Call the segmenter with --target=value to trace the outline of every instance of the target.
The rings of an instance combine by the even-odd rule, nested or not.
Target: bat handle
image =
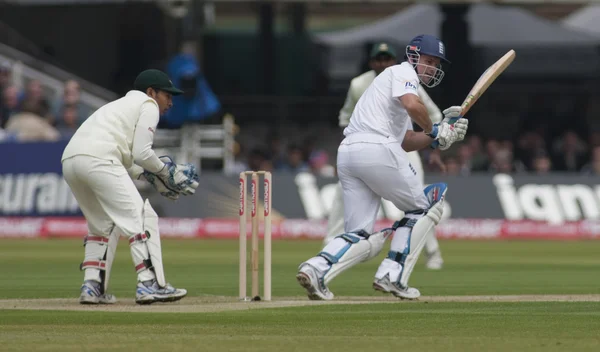
[[[450,125],[452,125],[459,119],[463,117],[461,116],[457,116],[459,117],[456,117],[449,119],[447,123]],[[439,144],[438,140],[436,140],[432,142],[431,147],[434,149],[438,147],[439,145]]]

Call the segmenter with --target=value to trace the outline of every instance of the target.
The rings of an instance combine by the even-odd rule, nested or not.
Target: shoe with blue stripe
[[[309,300],[332,300],[334,297],[333,293],[330,291],[324,283],[323,279],[319,277],[317,270],[312,265],[304,263],[306,264],[301,265],[298,272],[296,276],[297,281],[302,287],[306,289]]]
[[[180,300],[187,295],[187,290],[183,289],[177,289],[168,284],[164,287],[159,286],[156,280],[150,280],[142,282],[138,282],[136,290],[136,304],[151,304],[157,302],[171,302]]]
[[[402,299],[413,300],[418,299],[421,295],[419,290],[413,287],[403,287],[398,283],[392,283],[389,278],[388,274],[381,279],[375,279],[373,283],[373,288],[377,291],[385,293],[391,293],[395,296]]]
[[[101,284],[95,281],[90,280],[86,280],[81,287],[81,291],[79,299],[80,304],[113,304],[117,301],[115,296],[111,294],[105,294],[101,292]]]

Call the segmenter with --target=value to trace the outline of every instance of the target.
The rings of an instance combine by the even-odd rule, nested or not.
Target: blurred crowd
[[[426,172],[443,173],[447,175],[467,176],[478,173],[517,173],[544,174],[550,172],[560,172],[579,173],[583,175],[600,175],[600,133],[593,133],[587,141],[570,129],[549,143],[538,133],[528,132],[521,134],[516,140],[484,139],[477,135],[470,135],[462,142],[441,153],[443,167],[436,163],[430,162],[431,150],[427,149],[420,152]],[[236,163],[233,170],[227,170],[233,174],[246,170],[282,171],[295,173],[300,172],[311,172],[317,175],[330,177],[335,175],[336,148],[323,148],[320,140],[313,138],[307,138],[300,143],[292,142],[283,142],[279,136],[271,134],[264,143],[258,143],[248,151],[240,143],[236,147]]]
[[[38,80],[29,80],[22,89],[12,84],[11,67],[6,64],[0,64],[0,140],[14,140],[27,142],[32,141],[55,141],[65,138],[69,138],[83,121],[93,112],[80,102],[80,86],[78,82],[73,80],[65,82],[62,96],[57,99],[51,99]]]
[[[323,148],[319,148],[317,139],[313,137],[304,138],[301,143],[289,142],[285,143],[283,138],[279,135],[275,133],[269,133],[265,145],[256,145],[248,151],[241,142],[236,143],[235,150],[236,162],[231,170],[224,170],[229,174],[236,174],[247,170],[296,173],[303,172],[309,172],[326,177],[335,177],[335,160],[330,157],[330,152]]]
[[[569,129],[566,124],[553,131],[565,131],[549,136],[543,129],[521,126],[516,128],[519,133],[501,138],[483,137],[470,133],[465,140],[442,153],[443,169],[437,164],[429,162],[431,150],[420,151],[426,172],[442,172],[446,174],[466,176],[475,173],[525,173],[542,174],[550,172],[566,172],[600,176],[600,132],[594,132],[600,128]],[[12,84],[11,67],[0,62],[0,141],[53,141],[70,138],[77,128],[93,111],[80,102],[81,87],[75,80],[65,81],[63,94],[56,98],[45,91],[38,80],[29,80],[22,89]],[[243,142],[238,141],[235,152],[236,160],[232,170],[225,170],[228,174],[248,170],[262,170],[282,172],[311,172],[323,176],[334,176],[337,145],[340,129],[336,128],[318,135],[309,133],[302,137],[300,131],[293,131],[291,135],[271,131],[257,143]],[[174,58],[174,62],[184,62],[183,67],[191,67],[190,72],[180,69],[181,74],[174,74],[177,80],[195,94],[181,98],[193,101],[206,101],[205,92],[213,93],[207,88],[198,88],[203,85],[199,69],[182,59],[192,62],[183,54]],[[199,115],[193,119],[205,119],[221,107],[216,99],[211,111],[205,112],[191,104],[183,106],[186,110],[180,114]],[[176,129],[180,123],[172,118],[166,121],[173,124]],[[560,118],[555,121],[572,122],[568,119]],[[193,79],[186,81],[188,73]],[[500,121],[509,123],[506,118]]]
[[[592,133],[586,141],[573,130],[566,130],[561,136],[547,143],[540,133],[532,132],[526,132],[517,137],[515,142],[509,140],[483,139],[475,135],[466,137],[465,142],[452,147],[443,157],[447,174],[464,176],[479,172],[506,173],[523,173],[544,174],[550,172],[567,172],[591,175],[600,175],[600,133]]]

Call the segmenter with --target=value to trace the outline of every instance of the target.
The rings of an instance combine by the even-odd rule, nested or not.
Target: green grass
[[[462,303],[404,302],[396,304],[332,305],[205,313],[139,313],[46,311],[0,310],[0,351],[32,350],[91,351],[175,350],[204,351],[395,351],[406,349],[423,351],[600,351],[600,302],[530,302],[516,303],[482,302]],[[410,282],[427,295],[600,294],[600,241],[547,242],[511,241],[442,241],[445,265],[441,272],[426,271],[420,262]],[[83,255],[82,240],[0,240],[0,299],[77,297],[83,273],[77,269]],[[176,286],[187,288],[190,296],[216,295],[235,296],[237,292],[237,241],[164,240],[163,246],[168,280]],[[297,296],[303,293],[294,280],[297,265],[320,250],[318,241],[275,241],[273,245],[273,296]],[[372,277],[384,253],[379,258],[358,266],[338,277],[330,286],[334,293],[345,296],[381,296],[370,289]],[[121,241],[110,290],[120,298],[132,299],[136,279],[126,241]]]

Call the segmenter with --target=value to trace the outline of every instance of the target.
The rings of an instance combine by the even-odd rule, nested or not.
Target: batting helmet
[[[422,84],[430,88],[437,86],[440,83],[444,76],[444,72],[441,68],[441,64],[437,65],[436,67],[420,62],[420,55],[426,55],[439,58],[441,62],[450,63],[446,58],[445,54],[446,54],[445,46],[441,40],[434,36],[430,35],[419,35],[411,40],[406,49],[406,58],[411,65],[413,65]]]

